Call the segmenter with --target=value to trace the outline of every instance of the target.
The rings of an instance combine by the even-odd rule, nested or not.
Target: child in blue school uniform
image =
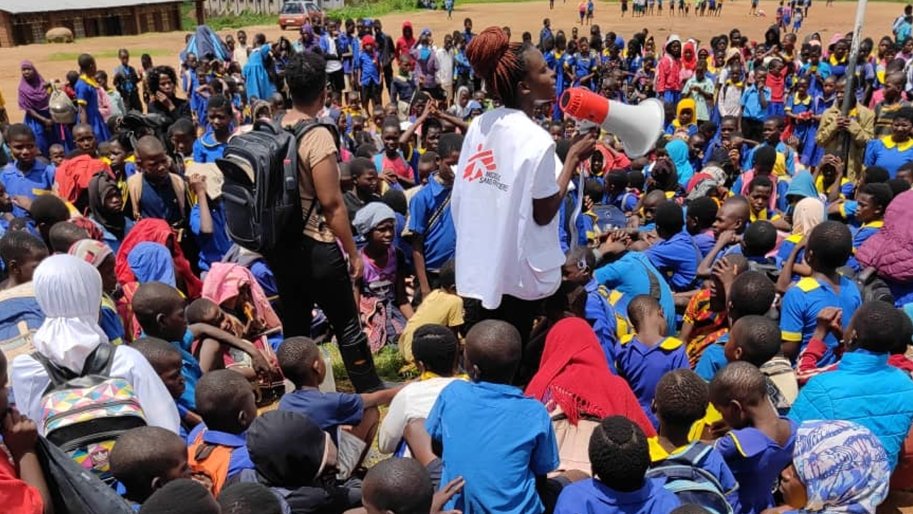
[[[178,401],[186,389],[186,383],[182,374],[182,358],[179,350],[164,340],[151,337],[141,337],[130,343],[130,346],[137,350],[145,357],[168,390],[176,405],[181,419],[180,434],[181,438],[186,440],[191,430],[197,426],[202,420],[198,414],[181,405]]]
[[[852,280],[836,271],[846,265],[853,249],[851,232],[842,222],[826,221],[815,227],[807,239],[805,260],[811,268],[812,274],[799,280],[788,289],[782,300],[780,324],[785,355],[794,360],[809,342],[817,325],[817,315],[825,307],[834,307],[842,309],[842,323],[845,329],[852,316],[862,303],[859,289]],[[834,363],[837,359],[834,351],[840,343],[832,333],[824,339],[828,348],[818,362],[819,367]],[[792,271],[788,265],[781,273],[787,273]]]
[[[100,87],[94,78],[97,71],[95,58],[88,54],[81,54],[78,59],[80,74],[75,86],[76,100],[79,110],[79,122],[91,125],[97,141],[107,141],[110,137],[110,131],[99,109],[99,93]],[[106,94],[102,89],[102,94]]]
[[[798,151],[800,155],[800,163],[806,166],[815,166],[823,155],[823,149],[819,149],[815,138],[822,111],[817,112],[820,108],[820,97],[812,96],[809,91],[809,84],[808,79],[803,77],[797,80],[794,93],[788,97],[785,108],[785,115],[793,121],[793,134],[799,141]]]
[[[744,271],[747,267],[747,261],[737,262],[738,256],[727,257],[727,264],[732,267],[735,263],[738,275],[729,288],[726,309],[728,320],[727,327],[733,327],[742,318],[748,316],[765,316],[771,308],[775,298],[776,290],[772,281],[763,273],[755,271]],[[740,337],[731,330],[718,337],[716,341],[705,348],[695,367],[695,372],[702,378],[708,381],[712,379],[716,373],[726,365],[728,361],[725,349],[731,339]]]
[[[226,369],[209,371],[198,383],[195,394],[197,409],[202,420],[187,437],[188,464],[195,477],[204,477],[210,483],[209,488],[213,495],[218,495],[225,484],[239,475],[245,470],[254,469],[246,442],[246,432],[258,414],[253,387],[240,373]]]
[[[545,510],[536,488],[538,481],[557,468],[560,462],[556,438],[549,415],[542,403],[524,395],[522,391],[511,384],[521,359],[521,337],[516,329],[504,321],[486,320],[475,325],[466,336],[464,364],[472,381],[455,381],[443,389],[428,416],[425,426],[432,441],[442,445],[443,472],[440,483],[445,484],[461,476],[469,486],[456,493],[444,508],[467,512],[500,512],[508,514],[540,514]],[[640,433],[638,457],[642,462],[641,478],[649,461],[645,437]],[[610,458],[611,465],[609,469],[622,469]],[[633,432],[628,431],[625,441],[631,440]],[[579,512],[574,508],[556,512]]]
[[[615,366],[618,335],[618,322],[616,312],[609,300],[593,276],[596,265],[596,259],[592,252],[586,247],[577,246],[569,252],[562,271],[563,281],[584,288],[587,293],[583,316],[592,328],[604,352],[610,369],[613,373],[617,373]]]
[[[135,511],[159,488],[174,480],[191,478],[191,473],[188,467],[188,455],[184,440],[176,434],[163,428],[151,426],[145,426],[130,430],[120,435],[109,455],[110,470],[117,483],[117,489]]]
[[[232,104],[224,95],[213,95],[206,103],[206,118],[208,122],[208,127],[206,131],[193,145],[193,161],[199,163],[213,163],[223,155],[228,139],[232,132]]]
[[[690,437],[694,424],[705,417],[709,402],[709,388],[707,383],[690,369],[680,369],[666,373],[658,383],[653,408],[659,423],[657,437],[648,439],[651,460],[655,466],[668,459],[680,461],[697,452],[702,458],[687,463],[692,466],[704,470],[714,477],[722,488],[722,492],[735,513],[739,511],[737,490],[739,486],[727,464],[718,450],[699,441],[692,441]]]
[[[696,104],[694,98],[684,98],[677,103],[676,110],[676,116],[666,128],[665,133],[667,137],[670,137],[680,132],[686,133],[688,137],[695,135],[698,131],[698,126],[696,122]]]
[[[866,240],[883,228],[884,224],[884,214],[894,194],[888,185],[876,183],[862,185],[856,196],[856,205],[855,218],[862,224],[853,231],[853,254],[857,251]],[[853,255],[848,261],[848,265],[858,272],[861,271],[861,266]]]
[[[668,513],[681,505],[680,499],[664,488],[663,479],[647,479],[645,475],[650,465],[650,456],[647,439],[641,428],[627,418],[620,416],[610,416],[601,421],[594,430],[589,443],[589,452],[594,478],[573,483],[562,490],[554,510],[554,514],[577,514],[587,512],[606,514],[637,514]]]
[[[34,200],[38,195],[49,193],[54,183],[55,173],[55,166],[44,163],[37,158],[39,153],[34,134],[27,124],[13,124],[7,128],[7,141],[9,145],[13,160],[0,171],[0,181],[5,187],[6,192],[13,201],[12,208],[13,217],[28,217],[28,211],[16,201],[16,197],[23,197],[28,200]]]
[[[716,374],[710,384],[710,400],[731,430],[715,442],[716,449],[721,453],[740,486],[738,493],[739,503],[742,513],[757,514],[774,505],[773,492],[780,472],[791,463],[797,423],[779,416],[769,399],[765,376],[756,366],[746,362],[732,362]]]
[[[743,361],[758,367],[766,376],[768,396],[779,414],[784,415],[788,414],[791,404],[795,399],[798,389],[796,374],[788,360],[782,355],[780,333],[778,323],[765,315],[751,315],[742,317],[733,324],[730,340],[725,344],[724,353],[727,362]]]
[[[657,300],[649,295],[638,295],[629,302],[628,309],[628,318],[635,329],[635,334],[622,339],[618,348],[616,367],[620,376],[626,379],[637,397],[638,401],[652,423],[657,426],[658,422],[652,410],[652,405],[657,383],[666,372],[676,369],[690,367],[683,342],[677,338],[665,336],[668,328],[663,310]]]
[[[655,212],[656,231],[661,240],[646,250],[646,254],[652,263],[660,272],[664,274],[673,291],[678,292],[691,290],[696,278],[698,266],[702,258],[702,254],[692,238],[684,228],[685,223],[683,209],[676,202],[668,200],[658,206]]]
[[[232,242],[227,233],[224,206],[222,200],[222,185],[223,179],[218,169],[213,169],[192,163],[187,172],[190,187],[197,197],[197,204],[193,206],[190,213],[189,222],[190,229],[196,238],[199,249],[199,256],[198,265],[201,271],[208,271],[213,263],[220,262],[231,246]]]
[[[578,51],[564,64],[573,78],[573,85],[576,87],[585,87],[595,91],[597,84],[593,79],[599,63],[599,57],[589,47],[589,42],[587,38],[581,38],[578,43]]]
[[[865,151],[864,166],[880,166],[885,168],[889,171],[891,178],[895,178],[898,169],[904,164],[913,160],[913,138],[911,134],[913,130],[913,107],[905,106],[897,110],[894,116],[890,135],[868,141]]]

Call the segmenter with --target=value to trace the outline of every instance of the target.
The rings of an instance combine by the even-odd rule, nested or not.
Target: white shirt
[[[249,46],[245,45],[236,44],[236,47],[233,52],[232,57],[234,61],[238,62],[242,69],[246,64],[248,60]]]
[[[503,295],[510,295],[523,300],[545,299],[556,291],[561,281],[561,267],[566,259],[559,244],[557,215],[546,225],[540,226],[533,220],[533,200],[550,197],[559,192],[556,177],[563,167],[555,152],[555,143],[547,132],[518,110],[499,108],[484,114],[472,122],[465,137],[456,173],[451,208],[457,236],[455,261],[457,290],[461,296],[481,300],[484,308],[493,310],[499,306]]]
[[[335,55],[338,59],[326,59],[326,71],[328,74],[337,72],[343,69],[342,61],[339,58],[336,43],[336,38],[327,35],[325,38],[327,47],[326,55]]]
[[[393,398],[378,432],[378,448],[383,453],[393,453],[401,442],[405,428],[411,421],[427,418],[433,406],[442,390],[453,381],[458,379],[454,377],[438,377],[408,384]],[[403,457],[411,456],[407,448]]]
[[[164,428],[179,434],[180,420],[176,405],[164,384],[148,362],[137,350],[125,345],[119,345],[114,355],[111,370],[111,377],[126,379],[132,386],[142,408],[148,425]],[[13,360],[10,370],[10,377],[14,398],[14,402],[19,410],[38,424],[39,434],[44,435],[42,415],[41,398],[50,383],[46,370],[41,364],[29,355],[20,355]]]
[[[438,63],[438,70],[436,73],[436,78],[438,83],[445,88],[451,86],[453,82],[453,74],[454,62],[452,53],[442,47],[438,47],[435,52],[435,56]]]

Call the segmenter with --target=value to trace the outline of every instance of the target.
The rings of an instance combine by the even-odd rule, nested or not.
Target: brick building
[[[101,36],[132,35],[150,32],[167,32],[181,29],[181,16],[182,2],[178,0],[57,0],[42,2],[31,0],[1,0],[0,5],[0,48],[44,42],[47,30],[57,27],[68,27],[77,38]]]

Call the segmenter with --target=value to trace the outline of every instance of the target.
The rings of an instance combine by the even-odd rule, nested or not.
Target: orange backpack
[[[229,447],[207,443],[203,441],[203,430],[197,436],[192,444],[188,446],[188,463],[191,470],[192,478],[209,489],[216,498],[227,480],[232,449]]]

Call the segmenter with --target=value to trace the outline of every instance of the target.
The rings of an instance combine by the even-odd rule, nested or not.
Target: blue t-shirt
[[[173,187],[170,177],[166,178],[161,184],[154,184],[148,181],[144,175],[141,196],[139,203],[140,215],[144,218],[154,218],[163,219],[172,225],[179,222],[183,217],[178,199]]]
[[[761,92],[756,85],[752,85],[744,89],[741,100],[743,108],[742,117],[748,119],[758,121],[762,121],[767,114],[767,109],[761,106],[761,102],[760,98]],[[762,86],[764,98],[769,102],[771,98],[771,89]]]
[[[560,462],[556,438],[549,415],[542,403],[524,395],[522,390],[510,385],[482,382],[454,381],[441,392],[426,421],[426,428],[432,440],[443,444],[443,469],[441,483],[445,484],[458,476],[464,478],[466,486],[446,504],[446,509],[458,509],[465,513],[484,512],[495,512],[507,514],[540,514],[544,509],[536,490],[536,477],[543,476],[557,468]]]
[[[214,133],[210,130],[205,133],[193,143],[193,161],[199,163],[213,163],[218,159],[222,157],[228,142],[220,142],[215,139]]]
[[[0,181],[5,187],[10,197],[23,196],[33,200],[39,195],[49,193],[54,183],[56,169],[53,165],[40,162],[36,160],[28,171],[24,172],[18,169],[15,162],[8,163],[0,172]],[[27,217],[29,212],[14,203],[12,214],[16,217]]]
[[[682,231],[667,239],[661,240],[649,248],[645,252],[654,266],[665,275],[673,291],[690,291],[697,275],[697,269],[701,259],[701,252],[687,232]]]
[[[178,400],[179,404],[192,411],[195,411],[195,390],[196,384],[203,374],[198,361],[191,352],[194,336],[188,327],[181,341],[172,341],[171,344],[175,346],[180,352],[182,361],[182,375],[185,380],[185,388],[184,392]]]
[[[709,382],[717,372],[728,364],[728,360],[725,356],[725,345],[728,341],[730,336],[729,331],[722,335],[712,344],[706,347],[696,365],[694,370],[700,377]]]
[[[783,298],[781,308],[780,330],[783,341],[800,343],[800,351],[805,348],[816,327],[818,313],[826,307],[836,307],[842,309],[842,323],[844,330],[848,327],[849,322],[856,310],[862,303],[858,287],[852,280],[841,275],[839,295],[827,281],[820,281],[813,277],[805,277],[789,288]],[[833,350],[839,344],[834,335],[829,333],[825,339],[828,350],[818,363],[818,367],[828,365],[836,361]]]
[[[866,168],[872,166],[880,166],[887,169],[891,178],[895,178],[898,168],[909,161],[913,160],[913,139],[907,141],[902,143],[897,143],[892,140],[891,136],[886,136],[882,138],[870,140],[867,144],[864,156],[864,165]]]
[[[756,428],[750,427],[731,431],[716,441],[715,446],[722,455],[740,486],[738,493],[741,512],[747,514],[756,514],[775,505],[772,492],[775,488],[780,472],[791,463],[795,441],[795,436],[798,425],[794,421],[783,418],[789,421],[792,433],[783,447]]]
[[[625,378],[638,400],[639,404],[656,428],[659,424],[652,410],[652,405],[657,384],[665,373],[677,369],[690,367],[684,344],[681,340],[673,337],[668,337],[651,347],[643,343],[636,337],[622,339],[617,352],[617,367],[619,376]]]
[[[705,231],[693,236],[692,239],[700,251],[702,257],[706,257],[714,247],[716,242],[715,236],[712,230],[705,230]]]
[[[865,224],[856,229],[853,234],[853,256],[850,257],[847,264],[857,272],[861,271],[861,266],[855,258],[855,254],[865,241],[882,229],[884,224],[883,220],[877,220]]]
[[[450,204],[452,189],[443,185],[435,173],[411,200],[409,206],[409,229],[412,233],[422,235],[426,270],[437,271],[455,255],[456,234],[453,222]]]
[[[232,448],[226,480],[230,480],[246,469],[254,469],[254,465],[250,458],[246,442],[246,433],[236,434],[206,429],[205,423],[200,423],[190,432],[186,439],[188,445],[193,444],[202,431],[202,440],[206,443]]]
[[[200,211],[200,204],[194,205],[190,214],[190,229],[196,237],[199,248],[199,268],[204,271],[209,270],[212,263],[221,261],[231,247],[232,242],[227,233],[224,206],[221,200],[209,203],[209,208],[212,219],[213,229],[212,234],[203,234],[201,230]]]
[[[357,394],[328,392],[323,392],[318,389],[305,387],[286,394],[280,399],[279,410],[299,413],[307,416],[323,430],[329,432],[334,441],[336,440],[336,427],[343,425],[358,425],[362,420],[365,408],[361,396]]]
[[[364,86],[372,83],[376,85],[380,85],[380,78],[376,60],[376,53],[372,53],[362,52],[357,55],[356,67],[360,72],[360,84]]]
[[[627,252],[616,260],[597,269],[594,273],[595,278],[600,285],[604,285],[610,289],[616,289],[630,298],[643,294],[651,294],[651,285],[660,292],[658,301],[662,307],[668,326],[668,333],[675,333],[675,307],[672,291],[662,276],[655,268],[646,255],[638,252]]]
[[[681,505],[680,500],[671,492],[666,490],[663,485],[663,479],[645,480],[642,488],[632,492],[620,492],[612,489],[596,479],[589,479],[576,482],[564,488],[559,497],[554,510],[554,514],[644,514],[667,513]]]
[[[76,95],[76,103],[86,112],[87,122],[92,128],[97,141],[107,141],[110,137],[110,132],[104,119],[99,109],[98,100],[98,89],[94,83],[88,83],[85,76],[81,76],[74,87]]]

